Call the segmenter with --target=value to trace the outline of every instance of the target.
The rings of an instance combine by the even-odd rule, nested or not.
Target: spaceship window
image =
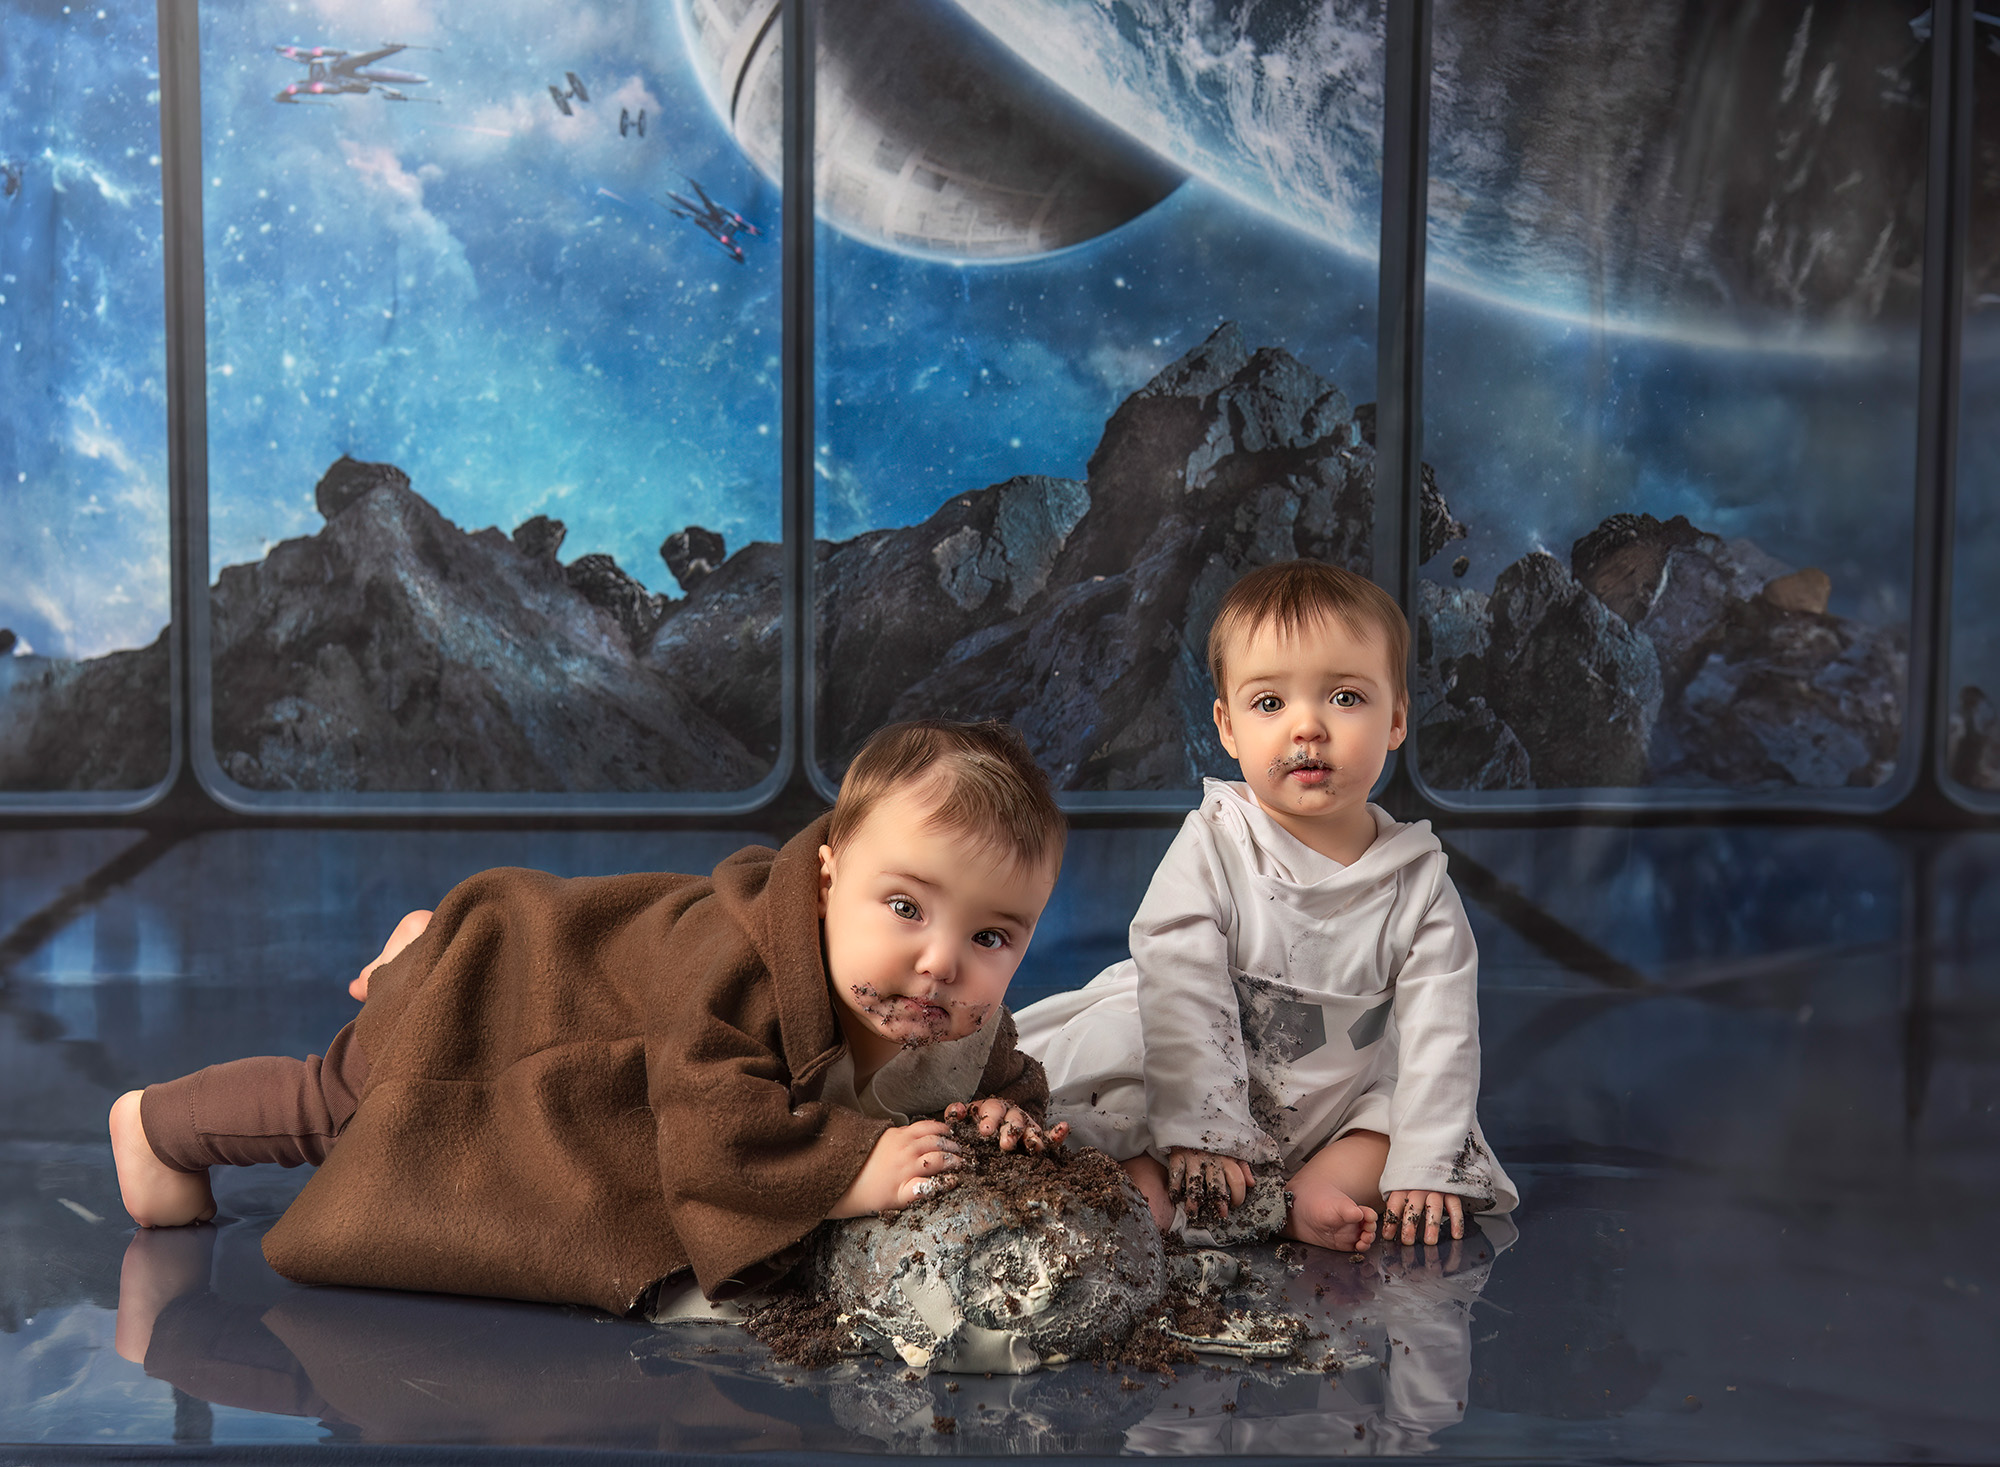
[[[9,8],[0,49],[0,471],[0,810],[137,809],[166,789],[176,760],[172,594],[172,526],[168,466],[158,50],[152,9]]]
[[[883,0],[817,10],[815,563],[811,775],[830,792],[860,741],[886,720],[920,715],[1006,718],[1020,728],[1072,808],[1185,808],[1202,775],[1233,770],[1215,737],[1202,643],[1221,586],[1254,565],[1307,553],[1370,568],[1385,12],[1378,0],[1271,6],[1287,18],[1242,36],[1171,0],[1099,8],[1038,0],[987,0],[976,7]]]
[[[1974,808],[1989,812],[2000,809],[2000,634],[1993,611],[1994,587],[2000,584],[2000,23],[1981,15],[1976,22],[1972,66],[1970,187],[1962,293],[1962,328],[1952,612],[1943,767],[1948,788]]]
[[[1684,14],[1635,0],[1580,7],[1438,0],[1434,16],[1423,445],[1445,508],[1423,545],[1412,747],[1419,784],[1446,809],[1707,803],[1881,809],[1898,799],[1915,772],[1908,653],[1916,570],[1917,446],[1925,197],[1930,45],[1898,7],[1693,7]]]
[[[200,43],[207,438],[205,568],[194,614],[195,766],[211,795],[237,810],[725,811],[755,805],[782,781],[781,640],[781,296],[777,184],[732,141],[722,114],[730,93],[668,7],[604,0],[556,9],[416,11],[394,37],[259,0],[203,9]],[[317,70],[322,90],[292,90]]]

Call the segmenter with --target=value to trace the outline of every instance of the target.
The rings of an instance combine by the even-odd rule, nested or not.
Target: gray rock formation
[[[1735,603],[1718,639],[1682,692],[1673,716],[1662,720],[1654,756],[1657,777],[1665,782],[1684,778],[1742,788],[1768,783],[1813,788],[1872,787],[1887,781],[1895,767],[1907,686],[1907,655],[1900,637],[1838,616],[1786,610],[1760,597]]]
[[[556,559],[567,533],[564,523],[544,515],[536,515],[515,528],[510,538],[520,553],[532,559]]]
[[[720,534],[700,526],[689,526],[668,536],[659,549],[661,558],[684,591],[691,592],[726,559],[725,540]]]
[[[627,624],[580,594],[554,556],[546,527],[529,553],[495,529],[466,534],[410,489],[400,470],[343,459],[330,470],[316,497],[331,516],[319,534],[279,544],[258,564],[224,568],[211,594],[215,753],[228,777],[253,790],[580,791],[729,790],[753,784],[766,767],[678,687],[640,663]]]
[[[315,504],[322,516],[330,522],[379,487],[407,491],[410,487],[408,476],[399,468],[391,464],[363,462],[344,455],[328,468],[315,488]]]
[[[767,767],[776,760],[781,740],[780,697],[783,643],[783,549],[772,542],[753,542],[727,558],[711,575],[699,578],[685,599],[665,603],[665,618],[640,660],[647,671],[679,688]]]
[[[643,652],[665,613],[666,598],[652,593],[622,569],[610,555],[598,553],[581,556],[565,568],[565,580],[585,601],[611,614],[636,652]]]
[[[0,628],[0,656],[11,654],[18,643],[18,635],[9,628]]]
[[[1950,778],[1969,788],[1990,791],[2000,791],[2000,712],[1981,688],[1975,685],[1961,686],[1949,724],[1947,764]]]
[[[841,769],[866,735],[893,717],[905,717],[906,693],[966,641],[1017,617],[1046,587],[1053,564],[1090,504],[1085,486],[1076,481],[1025,475],[951,500],[921,524],[900,529],[872,531],[824,549],[815,567],[817,699],[824,762]]]
[[[1553,556],[1536,552],[1515,563],[1500,575],[1491,598],[1490,644],[1478,693],[1521,742],[1538,785],[1569,789],[1645,783],[1652,730],[1661,702],[1660,672],[1654,648],[1583,587]]]
[[[884,531],[832,549],[821,563],[820,749],[836,771],[865,733],[888,719],[922,715],[1006,717],[1021,729],[1060,787],[1077,790],[1184,789],[1206,772],[1230,767],[1213,734],[1204,641],[1215,606],[1228,585],[1253,566],[1300,555],[1367,569],[1373,532],[1374,452],[1367,436],[1373,409],[1351,410],[1341,392],[1283,350],[1249,350],[1234,324],[1226,324],[1129,398],[1114,414],[1072,500],[1083,512],[1060,537],[1061,514],[1045,514],[1038,542],[1050,547],[1046,574],[1001,583],[979,567],[1009,559],[976,543],[936,516],[920,535]],[[871,656],[893,596],[871,610],[859,595],[880,574],[897,589],[942,574],[945,584],[924,593],[922,643],[890,657]],[[1426,548],[1434,553],[1458,527],[1426,479]],[[974,611],[952,598],[953,583],[988,589]],[[917,564],[919,546],[931,552],[931,565]]]
[[[1725,541],[1679,518],[1620,513],[1575,542],[1569,577],[1553,557],[1532,554],[1502,573],[1490,603],[1473,592],[1426,582],[1418,594],[1418,674],[1412,695],[1419,769],[1434,788],[1459,790],[1657,784],[1754,789],[1868,787],[1887,780],[1897,754],[1908,662],[1900,634],[1829,613],[1830,582],[1818,569],[1794,570],[1745,540]]]
[[[150,646],[81,661],[10,656],[0,686],[0,790],[25,792],[146,790],[165,779],[171,756],[169,630],[164,630]]]

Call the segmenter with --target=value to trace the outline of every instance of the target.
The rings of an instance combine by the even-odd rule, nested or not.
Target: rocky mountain
[[[1869,787],[1887,780],[1896,761],[1908,672],[1903,634],[1829,613],[1830,580],[1818,569],[1794,570],[1745,540],[1726,541],[1679,518],[1620,513],[1575,542],[1568,565],[1543,551],[1530,554],[1502,572],[1491,595],[1426,580],[1418,585],[1418,679],[1412,691],[1418,765],[1429,784],[1447,790],[1616,787],[1649,784],[1737,789]]]
[[[1017,724],[1060,788],[1075,790],[1183,789],[1228,763],[1213,734],[1205,650],[1206,628],[1222,591],[1245,570],[1272,560],[1304,555],[1365,569],[1369,561],[1374,503],[1374,448],[1342,392],[1285,351],[1249,349],[1230,323],[1123,403],[1110,420],[1081,483],[1063,492],[1064,513],[1045,516],[1032,560],[1048,568],[1032,585],[994,583],[981,602],[957,612],[950,641],[934,633],[935,656],[890,670],[878,667],[868,696],[834,704],[840,721],[822,720],[820,747],[835,770],[874,723],[919,714],[1005,717]],[[842,682],[860,658],[841,655],[848,578],[830,573],[821,605],[822,684]],[[957,527],[929,550],[940,583],[970,557],[993,554]]]
[[[1374,414],[1283,350],[1252,350],[1228,323],[1119,406],[1080,480],[1025,475],[950,498],[924,522],[814,545],[814,747],[836,777],[862,739],[885,721],[912,716],[1004,717],[1019,726],[1060,787],[1071,791],[1180,790],[1230,765],[1213,736],[1204,637],[1221,592],[1248,568],[1299,555],[1367,569],[1374,511]],[[452,526],[391,466],[340,459],[317,486],[324,528],[222,572],[211,596],[215,754],[231,779],[258,790],[730,790],[756,782],[780,747],[785,556],[768,542],[735,549],[699,525],[669,535],[660,552],[686,595],[658,597],[602,554],[560,562],[564,526],[539,515],[508,534]],[[1831,788],[1880,784],[1894,767],[1908,666],[1900,634],[1830,613],[1828,579],[1677,519],[1619,513],[1577,541],[1567,561],[1536,551],[1503,570],[1489,595],[1453,579],[1419,580],[1412,714],[1420,773],[1439,790],[1626,787]],[[144,777],[166,750],[164,641],[23,681],[0,707],[0,786],[80,789]],[[1954,767],[1969,783],[2000,782],[1996,720],[1984,696],[1968,697],[1956,723]],[[1418,528],[1425,562],[1464,533],[1425,468]]]
[[[865,736],[886,721],[914,716],[1003,717],[1019,726],[1060,787],[1075,790],[1183,789],[1228,764],[1212,732],[1205,629],[1219,595],[1243,571],[1270,560],[1304,554],[1365,568],[1373,529],[1373,408],[1352,409],[1338,389],[1283,350],[1251,350],[1229,323],[1126,401],[1112,417],[1081,481],[1027,475],[953,497],[924,522],[815,546],[815,728],[821,766],[837,776]],[[671,605],[645,656],[648,664],[679,679],[717,718],[746,737],[775,738],[777,710],[761,691],[775,685],[781,566],[776,547],[752,545],[725,558]],[[1427,478],[1422,528],[1427,556],[1464,533]]]
[[[26,792],[147,790],[167,777],[171,748],[168,632],[164,630],[151,646],[78,661],[0,653],[0,791]],[[14,635],[4,632],[5,649],[12,651]]]
[[[225,774],[251,790],[723,791],[752,785],[769,766],[676,685],[643,665],[640,655],[659,619],[656,603],[604,556],[586,556],[566,568],[555,559],[562,527],[532,520],[513,540],[491,528],[468,534],[443,518],[395,467],[341,459],[328,470],[315,495],[327,524],[315,535],[280,543],[259,564],[224,568],[211,594],[214,750]]]

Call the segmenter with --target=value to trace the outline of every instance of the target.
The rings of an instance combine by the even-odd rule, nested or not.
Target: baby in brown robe
[[[778,851],[751,846],[703,877],[659,873],[568,879],[510,868],[482,873],[456,886],[432,913],[412,913],[352,987],[365,1006],[320,1057],[242,1059],[119,1098],[109,1119],[123,1202],[142,1226],[189,1224],[214,1215],[209,1165],[313,1162],[319,1170],[263,1244],[273,1267],[299,1282],[421,1289],[640,1310],[661,1281],[691,1267],[705,1293],[718,1298],[775,1277],[818,1222],[899,1207],[950,1184],[962,1159],[944,1121],[971,1109],[1005,1147],[1059,1145],[1066,1127],[1039,1128],[1048,1087],[1000,1004],[1056,880],[1066,830],[1043,773],[1005,725],[928,721],[883,729],[854,758],[834,809]]]

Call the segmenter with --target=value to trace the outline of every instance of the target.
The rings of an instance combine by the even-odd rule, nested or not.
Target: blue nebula
[[[169,616],[170,580],[158,78],[153,10],[56,4],[9,5],[0,39],[0,160],[18,168],[18,188],[0,201],[0,488],[0,622],[43,655],[79,656],[151,642]]]
[[[531,4],[399,10],[394,37],[414,47],[382,63],[428,76],[403,104],[370,94],[281,106],[272,95],[304,70],[274,53],[276,43],[374,48],[382,23],[355,4],[352,20],[304,32],[291,8],[264,3],[206,13],[202,41],[205,251],[208,311],[210,569],[260,558],[275,540],[316,530],[313,484],[339,454],[398,463],[418,491],[467,530],[550,514],[570,527],[563,556],[605,552],[654,589],[674,588],[656,549],[667,534],[693,522],[720,531],[732,547],[779,533],[780,199],[737,152],[701,91],[670,9],[598,2],[559,13]],[[762,227],[739,264],[661,201],[692,177]],[[590,93],[564,117],[547,89],[575,71]],[[619,115],[645,109],[646,136],[620,135]]]

